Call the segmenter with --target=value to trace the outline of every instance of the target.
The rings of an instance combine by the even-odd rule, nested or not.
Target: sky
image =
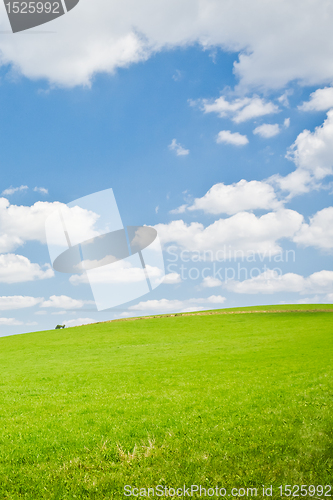
[[[333,5],[323,0],[265,2],[261,0],[161,0],[157,3],[150,0],[81,0],[71,12],[41,27],[12,35],[4,6],[0,4],[0,336],[54,329],[57,324],[71,326],[134,316],[255,305],[294,303],[333,303],[332,249],[333,245],[333,84],[332,35]],[[113,308],[97,311],[92,289],[86,281],[53,270],[45,234],[45,221],[50,214],[75,200],[111,187],[124,225],[154,226],[163,248],[165,275],[159,286],[146,295]]]

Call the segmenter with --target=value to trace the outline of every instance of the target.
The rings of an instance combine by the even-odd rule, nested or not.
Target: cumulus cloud
[[[74,285],[78,285],[83,283],[98,284],[108,284],[113,285],[118,284],[146,282],[146,276],[141,267],[133,267],[130,262],[123,260],[114,263],[111,265],[104,266],[94,269],[93,273],[89,274],[89,278],[86,273],[78,275],[72,275],[70,278],[70,282]],[[163,271],[157,267],[146,265],[146,269],[150,279],[163,281]]]
[[[34,190],[34,192],[39,192],[39,193],[47,195],[48,193],[48,189],[47,189],[43,187],[35,187]]]
[[[281,203],[277,199],[273,188],[269,183],[258,181],[247,181],[243,179],[237,183],[226,185],[223,183],[216,184],[201,198],[196,198],[191,206],[187,207],[189,211],[202,210],[206,213],[217,215],[224,213],[230,215],[249,210],[262,209],[266,210],[273,209],[277,209],[281,207]]]
[[[43,244],[46,243],[45,234],[45,219],[56,210],[61,209],[66,219],[67,230],[73,238],[82,241],[94,237],[99,234],[94,229],[94,225],[98,219],[98,215],[86,210],[76,207],[70,209],[65,205],[58,202],[51,203],[45,202],[38,202],[31,206],[21,206],[13,205],[5,198],[0,198],[0,252],[11,252],[28,241],[37,241]],[[53,235],[56,245],[59,241],[58,236],[55,231]]]
[[[219,132],[216,141],[218,143],[222,143],[229,144],[237,146],[243,146],[249,143],[248,139],[246,135],[243,135],[237,132],[233,133],[228,130],[224,130]]]
[[[289,191],[290,196],[306,193],[313,189],[320,187],[320,183],[325,177],[333,174],[333,143],[332,139],[333,131],[333,109],[327,113],[327,118],[321,126],[319,126],[312,132],[305,130],[299,134],[295,141],[289,149],[286,157],[295,163],[297,169],[285,177],[275,176],[271,178],[282,190]]]
[[[31,79],[44,78],[53,84],[66,86],[89,85],[96,73],[112,73],[118,68],[147,59],[151,55],[159,51],[198,43],[205,48],[220,47],[229,51],[240,52],[238,61],[233,66],[242,87],[259,87],[282,88],[290,81],[297,80],[304,84],[327,83],[333,81],[333,65],[332,61],[333,41],[332,33],[333,5],[326,3],[282,0],[277,3],[258,0],[236,0],[225,2],[218,0],[162,0],[158,3],[144,0],[139,4],[134,0],[106,2],[102,0],[94,0],[94,2],[82,2],[68,14],[53,21],[47,27],[56,34],[43,35],[43,44],[38,36],[2,36],[0,47],[2,65],[10,65]],[[0,30],[5,31],[10,29],[3,3]]]
[[[253,132],[255,135],[259,135],[264,138],[270,138],[275,136],[279,134],[280,132],[280,128],[278,124],[263,124],[263,125],[256,127]]]
[[[202,286],[204,288],[211,288],[218,287],[222,285],[222,281],[217,278],[215,278],[211,276],[208,276],[203,279]]]
[[[87,318],[78,318],[76,319],[66,320],[62,321],[62,325],[64,325],[68,328],[69,327],[73,327],[91,324],[96,323],[96,321],[95,319]]]
[[[0,325],[7,326],[19,326],[25,324],[21,321],[19,321],[13,318],[6,318],[0,317]]]
[[[333,87],[326,87],[322,89],[318,89],[310,95],[310,100],[301,104],[298,108],[302,111],[325,111],[333,107]]]
[[[305,246],[311,246],[325,250],[333,250],[333,207],[328,207],[316,213],[310,220],[309,224],[304,222],[299,230],[293,238],[294,241]]]
[[[163,280],[163,284],[177,284],[181,282],[182,281],[180,276],[178,273],[174,272],[175,273],[170,273],[165,276]]]
[[[19,187],[15,187],[17,188],[12,187],[5,189],[2,193],[3,196],[8,196],[12,195],[17,192],[20,192],[28,190],[28,186],[22,185]]]
[[[26,296],[2,296],[0,299],[0,310],[10,310],[23,309],[33,307],[43,301],[43,298],[38,298]]]
[[[87,301],[74,299],[70,297],[64,295],[58,296],[53,295],[48,300],[44,301],[41,305],[42,308],[55,308],[65,310],[77,309],[81,309],[84,305],[89,304],[94,304],[94,301]]]
[[[203,224],[196,222],[187,225],[183,220],[172,221],[168,224],[159,224],[155,227],[163,244],[175,243],[181,248],[193,252],[211,252],[215,255],[226,245],[234,251],[238,251],[273,255],[282,251],[278,241],[283,238],[291,239],[301,227],[303,220],[303,216],[294,210],[281,209],[276,212],[269,212],[259,217],[252,213],[241,212],[226,219],[220,219],[205,228]]]
[[[185,213],[188,206],[187,204],[184,204],[179,207],[175,209],[169,211],[171,212],[168,213],[173,214],[180,214]]]
[[[177,312],[188,312],[202,309],[211,305],[221,305],[225,302],[226,298],[221,296],[212,295],[208,298],[195,298],[183,300],[179,300],[175,299],[171,300],[167,299],[153,300],[144,301],[130,307],[129,306],[129,310],[134,311],[145,311],[154,313]]]
[[[233,101],[227,101],[225,97],[221,96],[212,103],[205,99],[202,100],[202,107],[205,113],[209,113],[213,112],[218,114],[221,117],[230,117],[235,123],[239,123],[258,117],[278,112],[279,110],[277,106],[271,102],[267,102],[263,99],[257,96],[233,99]]]
[[[313,274],[306,278],[300,275],[292,273],[281,275],[273,270],[268,270],[255,277],[242,281],[229,280],[225,285],[226,289],[235,293],[244,294],[271,294],[281,292],[289,292],[305,294],[306,293],[317,293],[321,294],[328,293],[332,290],[333,284],[333,271],[322,270]]]
[[[190,151],[189,150],[184,148],[183,146],[178,143],[177,142],[174,138],[169,146],[169,148],[171,151],[175,151],[176,155],[179,156],[184,156],[188,155]]]
[[[48,264],[46,264],[42,267],[35,263],[31,263],[29,259],[21,255],[9,254],[0,255],[0,283],[20,283],[51,278],[54,276],[54,272]]]

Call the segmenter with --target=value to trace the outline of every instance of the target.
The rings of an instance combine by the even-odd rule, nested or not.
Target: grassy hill
[[[67,329],[0,338],[0,499],[97,499],[124,498],[124,485],[145,488],[161,485],[174,488],[193,485],[228,488],[257,486],[259,498],[263,485],[273,485],[273,498],[280,498],[279,485],[326,485],[332,483],[333,463],[333,315],[327,311],[312,312],[324,306],[264,306],[264,310],[286,310],[280,313],[186,315],[106,323]]]

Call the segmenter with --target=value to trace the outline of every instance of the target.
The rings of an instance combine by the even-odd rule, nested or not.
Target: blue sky
[[[224,12],[211,0],[212,20],[198,8],[194,18],[186,11],[187,1],[162,7],[177,10],[178,16],[147,22],[150,6],[144,1],[130,16],[123,8],[117,13],[124,22],[119,29],[114,22],[108,25],[96,14],[88,35],[84,37],[78,28],[87,26],[92,6],[85,0],[63,18],[52,22],[56,33],[37,36],[1,34],[2,59],[0,89],[0,164],[1,168],[0,241],[0,336],[54,328],[57,323],[71,325],[137,315],[274,303],[333,302],[332,248],[333,244],[332,172],[333,92],[328,49],[291,40],[286,54],[280,26],[289,26],[291,13],[280,14],[270,38],[268,27],[276,13],[267,7],[260,21],[254,16],[262,6],[253,0],[251,14],[257,25],[242,32],[233,17],[242,2],[236,2]],[[124,225],[151,225],[157,228],[164,250],[167,280],[150,294],[115,309],[97,312],[89,284],[74,285],[69,275],[53,273],[44,234],[44,220],[57,206],[108,188],[113,189]],[[238,258],[226,263],[217,262],[216,253],[225,245],[233,251],[243,252],[245,263]],[[318,30],[329,32],[327,46],[333,38],[318,8],[314,15],[308,5],[303,14],[318,17]],[[294,28],[301,40],[307,33],[294,8]],[[229,14],[232,20],[224,35],[222,23]],[[178,257],[177,266],[170,259],[170,245]],[[209,262],[201,255],[210,250],[216,256]],[[2,28],[7,28],[6,12],[0,11]],[[238,23],[251,23],[245,13],[239,15]],[[271,42],[269,59],[264,49],[266,37]],[[96,5],[110,9],[109,4],[99,0]],[[238,276],[238,265],[247,270]],[[227,283],[224,268],[230,268]],[[286,252],[293,256],[286,263]],[[255,258],[248,262],[249,251]]]

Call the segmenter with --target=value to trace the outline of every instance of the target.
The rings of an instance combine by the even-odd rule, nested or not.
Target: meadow
[[[289,495],[284,485],[329,485],[333,483],[333,313],[323,311],[307,311],[326,308],[321,306],[271,306],[269,310],[286,310],[278,313],[184,315],[114,322],[0,338],[0,500],[59,500],[124,498],[124,486],[143,488],[161,486],[169,488],[197,485],[208,488],[226,488],[228,497],[232,488],[258,488],[258,497],[262,498],[262,485],[273,486],[273,499]],[[325,498],[325,492],[333,495],[333,489],[307,491],[306,497]],[[242,491],[233,498],[243,498]]]

